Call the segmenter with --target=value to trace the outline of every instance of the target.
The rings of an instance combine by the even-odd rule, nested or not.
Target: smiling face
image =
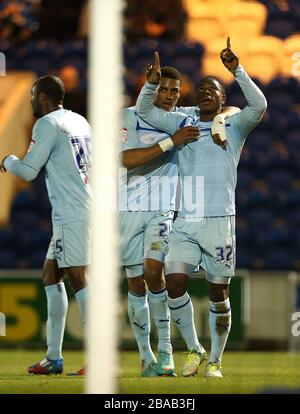
[[[181,93],[180,84],[180,80],[177,80],[165,77],[161,77],[160,84],[156,92],[154,101],[154,105],[158,107],[167,111],[172,111],[176,105]]]
[[[207,77],[202,80],[199,85],[197,89],[197,103],[200,109],[201,113],[206,114],[216,114],[221,112],[222,106],[226,101],[226,97],[225,93],[224,88],[217,79],[211,77]]]

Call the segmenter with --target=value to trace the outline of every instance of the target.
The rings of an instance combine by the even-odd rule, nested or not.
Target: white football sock
[[[138,347],[141,359],[145,362],[145,368],[154,360],[156,360],[151,348],[150,341],[150,331],[151,327],[150,320],[149,307],[147,295],[143,296],[137,296],[130,292],[128,292],[128,313],[134,336],[137,342]]]
[[[46,357],[51,360],[55,360],[62,357],[62,346],[64,334],[65,324],[68,306],[68,298],[66,293],[65,286],[63,282],[54,285],[46,286],[45,288],[47,299],[47,308],[48,316],[46,328],[47,332],[47,350]]]
[[[82,321],[84,328],[86,328],[87,318],[86,311],[87,313],[87,308],[86,304],[87,298],[88,288],[86,287],[84,288],[83,288],[76,293],[75,292],[75,297],[79,306]]]
[[[157,292],[153,292],[149,290],[148,294],[149,300],[150,312],[153,319],[158,332],[158,351],[164,351],[172,355],[172,347],[170,337],[170,313],[167,301],[167,292],[165,288]]]
[[[209,362],[217,362],[221,363],[222,355],[224,351],[230,330],[231,326],[231,311],[229,298],[222,302],[210,302],[210,308],[209,323],[211,334],[211,353],[209,358]]]
[[[203,353],[205,351],[203,347],[199,342],[196,331],[194,323],[194,311],[193,307],[192,302],[187,291],[184,295],[178,298],[172,299],[168,296],[168,303],[170,310],[172,319],[175,323],[181,334],[186,343],[188,349]]]

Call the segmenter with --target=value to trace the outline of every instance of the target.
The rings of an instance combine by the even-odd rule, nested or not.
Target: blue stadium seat
[[[251,210],[250,209],[246,215],[246,217],[250,227],[254,234],[257,232],[262,232],[271,228],[274,219],[274,215],[273,211],[267,208],[261,207],[259,208],[255,208]]]
[[[243,169],[245,168],[238,167],[238,177],[237,181],[239,188],[244,189],[248,188],[253,180],[254,179],[254,175],[252,171],[248,169]]]
[[[239,245],[238,244],[236,255],[236,267],[242,269],[250,269],[253,257],[252,258],[252,253],[251,249],[243,247],[239,247]]]
[[[275,247],[268,250],[265,257],[265,265],[266,269],[271,270],[291,270],[293,267],[293,256],[289,249],[288,248],[280,247]]]
[[[266,34],[278,37],[282,39],[284,39],[290,35],[294,34],[298,32],[298,22],[297,17],[292,15],[287,15],[289,16],[270,16],[268,20],[266,25],[265,32]]]
[[[41,249],[37,249],[29,254],[28,253],[27,259],[29,267],[33,269],[41,269],[43,266],[45,260],[46,252],[47,254],[47,249],[43,248]]]
[[[16,251],[11,248],[8,249],[2,248],[0,250],[0,267],[2,270],[5,269],[12,269],[17,268],[17,259],[18,257]]]
[[[20,49],[18,53],[18,57],[21,65],[21,69],[25,70],[34,71],[39,76],[46,75],[55,67],[56,63],[59,59],[61,53],[61,49],[58,43],[54,41],[39,40],[37,41],[33,41],[29,43],[25,46]]]
[[[284,169],[275,169],[270,171],[269,171],[266,178],[268,186],[272,189],[270,190],[276,190],[276,188],[281,188],[286,189],[286,190],[290,188],[292,180],[292,176],[291,172],[287,171]]]
[[[293,229],[289,228],[287,221],[285,221],[283,217],[274,221],[272,226],[269,230],[267,234],[267,240],[268,246],[291,247],[293,247],[297,241],[297,237],[296,233]]]
[[[272,131],[258,127],[258,128],[253,131],[248,137],[246,142],[250,149],[252,151],[257,154],[258,151],[261,150],[265,152],[270,145],[271,145],[274,138]]]
[[[172,56],[170,58],[170,65],[174,66],[180,71],[188,75],[189,76],[193,75],[198,72],[199,73],[204,52],[204,47],[199,42],[183,41],[185,42],[180,42],[176,44],[176,48],[174,48]]]
[[[87,65],[87,56],[88,50],[87,41],[83,39],[75,39],[65,43],[63,46],[62,54],[59,61],[57,62],[55,67],[60,68],[68,65],[75,66],[81,73],[85,72]]]
[[[299,94],[299,84],[295,78],[288,78],[278,77],[271,81],[268,86],[266,91],[267,99],[270,104],[272,108],[285,109],[291,107],[296,101]]]
[[[22,209],[14,211],[11,214],[11,224],[12,222],[14,228],[19,230],[20,229],[26,229],[31,230],[37,225],[38,221],[38,217],[35,211],[25,208],[27,209]]]
[[[174,48],[174,43],[169,47],[165,46],[169,43],[159,39],[143,39],[136,44],[137,50],[132,49],[131,51],[129,50],[130,53],[134,54],[134,59],[127,55],[126,58],[131,59],[128,63],[128,67],[133,70],[138,74],[143,73],[145,68],[148,63],[152,63],[154,60],[154,52],[155,50],[159,51],[160,56],[161,66],[170,66],[170,48]]]
[[[8,228],[4,229],[0,229],[0,249],[3,248],[13,247],[15,238],[14,237],[14,233],[12,229],[13,228]]]
[[[290,228],[300,230],[300,211],[298,207],[294,208],[292,208],[287,210],[284,215],[288,223]]]

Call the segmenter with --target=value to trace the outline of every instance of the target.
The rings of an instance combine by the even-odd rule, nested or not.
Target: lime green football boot
[[[189,350],[185,361],[182,373],[184,377],[195,376],[198,372],[199,367],[206,359],[207,361],[207,356],[206,352],[200,353],[195,350]]]
[[[218,362],[210,362],[206,367],[205,373],[204,376],[208,378],[223,378],[223,376],[221,368],[221,364]]]

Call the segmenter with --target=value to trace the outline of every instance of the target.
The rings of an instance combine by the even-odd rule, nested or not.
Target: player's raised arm
[[[239,58],[234,53],[231,48],[230,39],[228,36],[227,41],[227,47],[221,51],[220,55],[222,62],[227,69],[234,75],[236,80],[241,88],[247,101],[248,105],[237,115],[237,119],[239,119],[239,128],[247,135],[260,121],[267,107],[267,102],[263,93],[251,79],[239,62]]]
[[[161,77],[160,68],[159,55],[155,51],[154,64],[148,64],[146,70],[147,82],[140,92],[136,105],[136,109],[141,118],[153,126],[162,130],[172,136],[180,126],[187,119],[187,115],[185,113],[175,112],[169,112],[159,108],[154,105],[154,100],[157,88],[159,85],[160,75]]]

